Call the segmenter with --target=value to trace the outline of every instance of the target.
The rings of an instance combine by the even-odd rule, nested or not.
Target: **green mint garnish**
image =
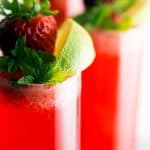
[[[40,3],[39,0],[24,0],[21,2],[18,0],[13,0],[11,3],[10,0],[1,0],[0,3],[0,15],[2,15],[6,17],[11,19],[16,18],[29,19],[39,14],[46,15],[53,15],[57,14],[57,11],[50,10],[51,5],[49,1],[50,0],[42,0]]]
[[[126,30],[133,26],[132,17],[133,16],[128,16],[124,15],[125,12],[134,5],[138,1],[136,0],[115,0],[112,2],[102,2],[99,0],[98,0],[94,7],[88,7],[86,11],[82,14],[76,17],[75,16],[76,21],[80,23],[82,25],[89,30],[93,30],[95,28],[99,28],[107,30],[107,29],[120,30]],[[117,14],[120,20],[118,21],[116,21],[113,15],[114,15]]]
[[[12,50],[11,51],[9,56],[1,56],[0,59],[0,72],[8,70],[8,73],[12,74],[17,71],[18,71],[22,72],[24,76],[17,81],[17,83],[22,84],[36,83],[41,84],[45,83],[53,85],[54,84],[60,83],[66,80],[65,74],[64,74],[60,71],[59,64],[54,56],[46,52],[38,51],[32,49],[27,47],[26,44],[26,40],[23,38],[19,38],[16,43],[16,45],[14,49]]]
[[[29,75],[30,76],[25,76],[18,80],[18,84],[29,84],[34,82],[34,80],[33,76]]]
[[[8,65],[9,59],[7,56],[0,56],[0,72],[4,70],[7,70],[8,69]]]

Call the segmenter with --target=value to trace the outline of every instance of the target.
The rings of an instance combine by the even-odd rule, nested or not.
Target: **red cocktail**
[[[83,12],[84,10],[84,5],[82,0],[51,0],[53,10],[54,9],[59,10],[59,14],[55,16],[57,17],[56,18],[58,22],[58,24],[61,24],[64,20],[65,19],[68,17],[75,16]]]
[[[80,82],[80,77],[76,76],[64,82],[64,83],[53,86],[43,85],[23,85],[11,84],[6,80],[0,77],[0,121],[1,119],[0,128],[0,149],[3,150],[78,150],[79,142],[79,136],[78,132],[79,126],[79,112]]]
[[[56,12],[50,9],[51,4],[47,0],[39,1],[30,0],[14,1],[4,0],[6,1],[0,1],[0,14],[5,18],[0,21],[0,49],[3,52],[0,57],[0,121],[0,150],[80,150],[80,108],[79,104],[80,94],[80,78],[79,74],[89,66],[93,62],[95,55],[94,46],[89,34],[76,22],[72,19],[66,19],[63,24],[63,25],[58,28],[54,16]]]
[[[140,64],[141,60],[142,36],[140,28],[135,28],[126,32],[108,31],[94,30],[91,34],[93,38],[96,50],[97,55],[96,59],[94,63],[88,70],[83,73],[83,82],[82,105],[82,150],[134,150],[135,146],[136,113],[138,96],[139,74]]]

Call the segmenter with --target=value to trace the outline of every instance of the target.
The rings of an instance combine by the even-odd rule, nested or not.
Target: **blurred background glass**
[[[149,27],[148,24],[148,20],[150,16],[149,7],[150,9],[150,4],[147,0],[147,5],[145,5],[141,12],[136,14],[139,17],[134,17],[134,20],[143,25],[140,27],[143,31],[142,37],[144,37],[144,46],[142,46],[142,50],[141,57],[145,57],[141,60],[143,61],[139,60],[139,67],[143,68],[140,72],[136,73],[136,65],[132,66],[135,64],[135,60],[137,56],[138,52],[134,51],[134,55],[131,51],[134,49],[129,46],[133,46],[133,42],[130,43],[131,40],[136,41],[136,37],[132,37],[123,47],[127,50],[130,50],[128,54],[128,60],[121,60],[124,66],[119,67],[122,71],[123,80],[119,80],[119,82],[123,83],[119,93],[119,95],[122,94],[119,101],[115,102],[114,94],[116,93],[114,84],[118,85],[117,84],[117,79],[113,80],[118,77],[114,74],[117,67],[116,59],[112,60],[108,60],[108,59],[104,61],[103,58],[111,54],[105,54],[105,56],[102,56],[102,53],[97,55],[99,58],[99,72],[98,69],[98,64],[95,63],[95,68],[91,69],[91,71],[87,72],[83,78],[86,78],[87,75],[91,74],[91,81],[87,79],[84,84],[87,83],[86,85],[87,89],[89,89],[88,84],[88,80],[91,87],[91,84],[94,90],[96,89],[97,94],[99,90],[99,96],[95,96],[93,101],[91,97],[91,104],[89,101],[88,97],[92,96],[90,94],[91,92],[83,88],[84,92],[84,96],[87,100],[87,103],[85,99],[84,108],[83,106],[84,111],[83,120],[87,120],[90,118],[92,118],[91,124],[96,124],[94,125],[89,125],[90,123],[83,124],[84,134],[87,133],[83,139],[87,139],[85,143],[90,143],[90,139],[93,144],[100,146],[101,145],[103,149],[112,150],[113,144],[113,136],[119,137],[115,133],[110,139],[111,129],[108,125],[110,121],[110,126],[114,125],[113,118],[109,117],[111,116],[110,111],[112,111],[112,117],[116,110],[115,107],[110,105],[115,105],[119,102],[126,100],[124,107],[119,106],[122,111],[126,109],[122,115],[118,120],[122,123],[119,133],[122,133],[122,136],[120,136],[120,143],[116,143],[121,145],[117,150],[123,149],[127,150],[131,150],[135,149],[131,146],[134,140],[132,142],[132,134],[129,134],[129,128],[134,132],[130,125],[131,125],[129,119],[132,115],[137,121],[137,127],[132,123],[136,130],[137,136],[137,140],[136,149],[147,150],[149,149],[149,146],[145,144],[150,142],[150,139],[146,133],[146,130],[148,131],[149,125],[147,125],[148,128],[146,129],[146,123],[148,119],[145,114],[145,110],[149,110],[150,107],[147,106],[146,98],[144,98],[146,93],[145,92],[147,88],[147,83],[144,82],[145,78],[146,71],[148,71],[146,64],[150,64],[150,62],[146,62],[146,56],[149,55],[148,50],[149,49],[148,34]],[[111,38],[104,38],[108,40],[108,44],[105,40],[103,46],[101,42],[103,37],[103,32],[100,33],[98,29],[96,34],[96,30],[95,35],[99,32],[99,36],[101,40],[97,40],[97,44],[100,43],[99,50],[105,49],[106,50],[108,46],[112,41]],[[98,117],[95,117],[94,112],[94,108],[93,110],[94,104],[92,103],[97,103],[101,112],[98,114],[101,114],[99,117],[100,124],[96,126],[99,122],[98,121]],[[135,107],[132,107],[132,102],[133,104],[136,89],[138,89],[138,96],[136,99],[138,105],[138,109],[136,108],[132,113],[129,107],[133,110],[136,106],[136,103],[134,103]],[[139,0],[135,1],[140,4],[135,7],[133,12],[137,11],[145,1]],[[89,8],[94,5],[95,5],[96,1],[85,0]],[[94,142],[94,137],[99,137],[100,137],[99,143]],[[137,82],[141,81],[141,85],[135,84],[134,79],[135,81],[138,74]],[[87,115],[85,108],[84,110],[85,105],[90,105],[86,107],[88,107],[89,112]],[[104,2],[110,3],[113,1],[111,0],[100,0]],[[119,60],[125,57],[125,52],[122,56],[118,56]],[[107,129],[108,133],[103,133],[107,125],[109,128]],[[97,73],[98,78],[93,80],[92,76],[96,76]],[[90,149],[90,144],[86,144],[88,145],[85,149]],[[110,104],[110,99],[114,100],[113,104]],[[135,110],[137,110],[138,114],[134,116]],[[119,1],[122,2],[129,2],[129,0]],[[102,96],[101,92],[102,90],[105,94]],[[94,81],[97,89],[94,87],[94,83],[92,84]],[[96,81],[96,80],[99,82],[99,88]],[[131,61],[131,55],[133,55],[133,59]],[[126,116],[129,112],[131,116]],[[128,71],[125,69],[125,65],[128,69]],[[109,106],[106,106],[105,103],[108,103]],[[121,111],[116,113],[117,113],[121,115]],[[90,137],[87,137],[88,133],[90,134]],[[122,51],[121,47],[118,51]],[[84,23],[85,27],[88,24]],[[99,102],[94,100],[99,99]],[[108,102],[100,102],[100,101],[104,101],[103,100]],[[108,90],[112,88],[111,92]],[[101,117],[103,110],[103,117]],[[112,65],[115,64],[116,68]],[[92,21],[92,15],[90,19]],[[101,67],[103,62],[103,68]],[[110,77],[108,75],[110,72]],[[93,131],[88,131],[91,129]],[[108,92],[106,95],[106,91]],[[132,94],[134,95],[132,98]],[[149,99],[147,94],[147,98]],[[99,128],[101,128],[101,132]],[[96,149],[96,147],[92,146]],[[135,44],[138,45],[139,43]],[[94,126],[96,127],[93,129]],[[102,22],[107,23],[108,22]],[[141,43],[143,42],[139,41]],[[97,130],[97,136],[96,135]],[[128,137],[128,139],[125,138]]]

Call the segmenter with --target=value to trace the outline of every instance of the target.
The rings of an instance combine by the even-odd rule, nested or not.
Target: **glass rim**
[[[11,81],[10,81],[7,79],[3,77],[0,77],[0,81],[4,81],[5,83],[5,84],[17,87],[23,87],[21,88],[29,87],[33,88],[31,87],[46,87],[53,88],[57,86],[62,85],[68,81],[69,80],[71,80],[76,77],[80,75],[82,73],[78,73],[74,75],[73,76],[68,78],[64,81],[59,83],[54,84],[46,83],[33,83],[25,84],[21,84]]]

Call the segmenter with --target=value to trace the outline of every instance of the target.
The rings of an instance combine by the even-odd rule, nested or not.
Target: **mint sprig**
[[[51,84],[51,85],[63,82],[66,78],[65,74],[64,74],[60,71],[59,64],[54,56],[46,52],[38,51],[36,51],[26,46],[26,40],[23,38],[19,38],[16,43],[16,44],[15,48],[11,51],[9,56],[1,56],[0,59],[0,72],[3,71],[8,71],[8,73],[12,74],[17,71],[18,71],[22,72],[24,76],[17,81],[18,84],[24,84],[35,83],[42,84],[44,83]]]
[[[134,16],[126,16],[123,14],[137,2],[137,0],[115,0],[112,2],[107,3],[103,1],[97,1],[95,5],[91,7],[88,7],[86,11],[82,14],[76,17],[75,16],[75,20],[85,27],[85,28],[89,30],[89,31],[94,29],[95,28],[100,28],[106,30],[110,29],[117,30],[126,30],[133,26],[132,17]],[[114,14],[117,14],[120,20],[118,21],[116,21],[113,17]]]
[[[10,19],[19,18],[25,19],[29,19],[39,14],[46,15],[54,15],[58,13],[58,11],[50,10],[51,6],[50,2],[48,1],[50,0],[42,0],[40,3],[39,0],[24,0],[21,2],[18,0],[14,0],[11,2],[8,0],[1,0],[0,3],[0,15],[2,15]]]
[[[0,56],[0,72],[2,72],[2,71],[7,69],[8,67],[9,58],[6,56]]]

